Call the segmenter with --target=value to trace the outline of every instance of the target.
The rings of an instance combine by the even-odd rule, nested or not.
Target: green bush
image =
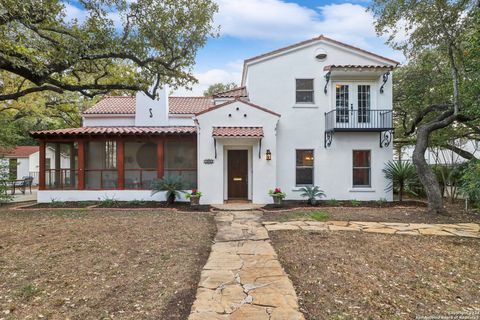
[[[307,200],[308,204],[312,205],[316,205],[317,202],[317,198],[321,198],[326,196],[324,192],[317,186],[307,186],[300,188],[300,191],[304,192],[300,195],[303,197],[308,199]]]
[[[350,202],[353,207],[357,207],[361,205],[362,203],[362,202],[355,199],[351,200]]]
[[[3,159],[0,158],[0,204],[10,202],[13,198],[13,197],[10,192],[10,188],[8,184],[10,180],[8,166],[8,162]]]
[[[412,163],[405,161],[388,161],[386,164],[384,169],[382,170],[386,179],[389,180],[389,184],[387,185],[386,190],[389,191],[393,190],[398,193],[399,197],[399,201],[402,201],[404,193],[408,193],[410,194],[417,195],[415,190],[419,184],[418,178],[415,167]]]
[[[325,203],[329,206],[338,206],[340,203],[341,202],[335,199],[328,199],[330,200],[326,200]]]
[[[460,189],[463,194],[469,198],[471,202],[476,208],[480,208],[480,160],[473,160],[469,162],[467,167],[463,170],[463,174],[461,176]]]
[[[184,193],[183,188],[184,190],[184,184],[182,180],[178,178],[168,177],[164,177],[163,179],[157,180],[152,183],[152,195],[162,191],[166,191],[166,198],[168,204],[173,204],[176,199],[180,197],[180,193]]]

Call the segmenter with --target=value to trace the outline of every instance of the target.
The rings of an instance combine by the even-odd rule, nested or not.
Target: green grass
[[[34,296],[40,291],[35,284],[29,284],[22,287],[19,292],[19,296],[23,298],[25,300],[29,300]]]
[[[361,205],[361,201],[355,200],[351,200],[350,202],[353,207],[357,207]]]
[[[327,212],[323,211],[316,211],[309,213],[308,217],[309,216],[312,219],[318,221],[322,221],[327,220],[330,216]]]
[[[334,199],[328,199],[330,200],[325,200],[325,203],[329,206],[337,206],[341,203],[338,200]]]

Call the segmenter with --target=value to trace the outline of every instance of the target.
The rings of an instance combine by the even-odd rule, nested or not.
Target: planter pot
[[[283,204],[283,200],[282,197],[276,196],[272,196],[274,204],[277,206],[281,206]]]
[[[190,199],[190,203],[192,206],[199,205],[199,203],[200,197],[198,196],[191,196]]]

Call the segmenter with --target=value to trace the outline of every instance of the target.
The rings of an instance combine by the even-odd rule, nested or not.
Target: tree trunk
[[[402,202],[403,200],[404,184],[404,183],[403,181],[400,185],[399,194],[399,202]]]
[[[445,213],[446,211],[443,205],[443,197],[441,191],[441,189],[436,176],[432,169],[425,159],[425,155],[428,145],[428,139],[431,131],[428,125],[418,127],[417,134],[417,139],[412,159],[417,171],[420,180],[425,189],[429,204],[429,211],[433,213]]]

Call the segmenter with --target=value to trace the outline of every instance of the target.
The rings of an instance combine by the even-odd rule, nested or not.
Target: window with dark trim
[[[296,79],[296,103],[314,103],[314,80],[312,79]]]
[[[310,149],[305,150],[296,150],[296,185],[298,186],[313,185],[314,177],[313,179],[314,165],[314,151]]]
[[[353,187],[371,187],[371,155],[369,150],[353,150]]]

